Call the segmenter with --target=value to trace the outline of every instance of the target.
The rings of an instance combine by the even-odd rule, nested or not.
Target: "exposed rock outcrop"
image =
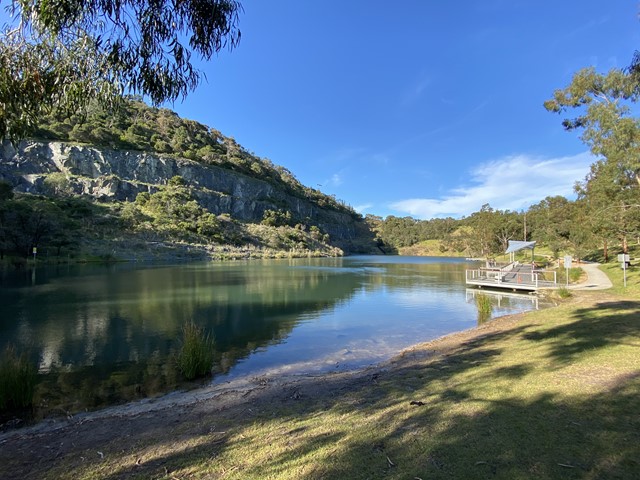
[[[194,195],[200,205],[215,214],[227,213],[237,220],[259,222],[267,209],[290,211],[293,218],[308,224],[315,225],[330,235],[333,244],[350,252],[366,228],[362,220],[347,212],[323,208],[308,199],[298,197],[271,183],[226,169],[189,160],[158,155],[146,152],[116,150],[55,142],[24,141],[16,147],[8,143],[3,144],[0,153],[0,178],[11,183],[16,191],[38,194],[50,194],[45,180],[50,174],[63,173],[67,180],[67,186],[74,194],[93,197],[99,201],[134,201],[139,192],[152,192],[175,176],[182,176],[194,190]]]

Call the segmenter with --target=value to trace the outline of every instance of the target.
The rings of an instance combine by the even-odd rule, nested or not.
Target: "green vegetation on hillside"
[[[145,151],[193,160],[206,165],[213,165],[266,181],[293,196],[315,203],[320,207],[349,214],[356,218],[361,218],[351,207],[333,197],[301,184],[289,170],[247,151],[231,137],[226,137],[216,130],[195,121],[181,118],[173,111],[163,108],[150,107],[136,97],[129,97],[116,112],[107,111],[98,105],[93,105],[86,114],[66,116],[47,115],[42,118],[35,134],[40,139],[74,142],[116,149]]]
[[[190,190],[182,177],[172,177],[165,187],[152,194],[145,192],[139,193],[134,203],[125,203],[121,211],[121,217],[130,229],[164,233],[176,239],[189,239],[220,243],[224,240],[220,223],[216,216],[199,206],[191,194]]]
[[[33,248],[37,249],[37,260],[54,261],[109,261],[134,258],[147,259],[179,257],[202,258],[272,257],[276,256],[341,255],[342,250],[329,245],[330,237],[315,226],[310,228],[298,223],[293,225],[282,223],[265,225],[238,222],[227,215],[216,216],[199,206],[192,195],[191,189],[181,177],[173,177],[167,185],[153,193],[140,193],[134,202],[117,202],[103,204],[70,195],[61,195],[59,190],[64,190],[64,182],[50,182],[58,191],[58,195],[49,197],[24,194],[14,194],[6,183],[0,182],[0,227],[0,260],[8,258],[18,266],[33,256]]]
[[[536,253],[543,253],[551,259],[557,259],[568,253],[579,259],[592,259],[595,251],[603,251],[602,262],[608,262],[612,254],[630,250],[629,238],[640,238],[640,209],[637,205],[629,207],[624,235],[617,228],[594,227],[598,215],[607,215],[591,210],[587,197],[572,201],[560,196],[546,198],[522,212],[496,210],[485,204],[479,211],[460,219],[448,218],[444,219],[418,220],[408,217],[401,218],[390,216],[384,219],[370,215],[366,215],[366,221],[382,242],[406,254],[431,255],[441,255],[496,258],[503,254],[510,240],[537,240]],[[632,195],[640,197],[640,189],[636,186],[631,186]]]
[[[222,252],[214,253],[213,257],[226,257],[224,245],[239,249],[256,248],[262,251],[256,256],[272,256],[294,251],[294,255],[318,254],[323,255],[341,254],[340,249],[330,245],[336,241],[310,219],[290,211],[290,206],[274,199],[262,218],[241,222],[226,214],[215,215],[200,205],[191,185],[179,178],[174,178],[165,185],[151,185],[132,202],[100,203],[85,197],[80,198],[73,192],[79,189],[74,176],[59,172],[51,172],[44,177],[40,191],[47,196],[38,196],[16,193],[15,199],[10,185],[0,181],[0,257],[6,253],[21,258],[30,257],[34,247],[48,257],[91,256],[104,259],[131,258],[155,258],[144,254],[145,246],[158,246],[155,251],[160,259],[162,250],[167,244],[196,245],[203,255],[221,247]],[[51,114],[41,117],[36,133],[38,139],[77,143],[119,150],[147,151],[156,155],[190,159],[206,166],[218,167],[270,183],[278,192],[301,200],[321,210],[345,215],[359,233],[348,240],[356,250],[370,251],[373,245],[370,233],[361,216],[342,202],[315,189],[305,187],[286,169],[247,151],[233,140],[212,129],[194,121],[183,119],[170,110],[150,107],[136,97],[127,97],[116,111],[108,111],[94,103],[86,112],[70,115]]]
[[[89,232],[101,227],[108,219],[107,208],[77,198],[57,197],[53,198],[29,195],[14,195],[6,183],[0,182],[0,190],[5,191],[4,195],[0,195],[0,260],[7,254],[22,258],[31,256],[34,248],[47,247],[46,255],[57,256],[66,255],[78,245],[80,232]],[[41,255],[46,252],[40,250]]]

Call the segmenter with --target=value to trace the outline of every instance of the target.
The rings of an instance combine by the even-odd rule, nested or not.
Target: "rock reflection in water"
[[[101,406],[169,391],[181,384],[172,358],[184,323],[191,320],[213,334],[216,342],[216,364],[214,375],[218,382],[234,376],[270,371],[323,371],[361,366],[386,359],[407,346],[474,325],[476,308],[465,301],[464,270],[467,264],[459,259],[396,257],[349,257],[333,259],[304,259],[198,263],[173,266],[123,264],[106,266],[67,266],[0,272],[0,349],[10,343],[22,351],[30,351],[41,372],[36,402],[46,410],[73,411]],[[504,306],[494,310],[494,314],[504,311]]]

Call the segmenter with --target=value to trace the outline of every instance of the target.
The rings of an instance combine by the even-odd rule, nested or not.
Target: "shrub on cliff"
[[[169,180],[166,186],[152,194],[145,192],[138,194],[136,202],[123,208],[121,214],[126,223],[134,228],[142,226],[145,222],[149,223],[149,227],[158,230],[163,231],[179,238],[191,235],[203,236],[205,241],[222,242],[222,237],[220,224],[215,215],[202,208],[193,198],[191,191],[182,177],[176,176]]]

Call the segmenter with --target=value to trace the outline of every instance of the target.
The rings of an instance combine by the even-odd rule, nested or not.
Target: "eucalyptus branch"
[[[0,89],[0,136],[16,139],[27,134],[42,113],[56,109],[81,109],[96,98],[108,105],[116,102],[126,91],[147,96],[156,104],[184,97],[198,86],[204,77],[192,64],[193,53],[207,60],[215,53],[228,46],[234,49],[240,38],[238,19],[243,7],[235,0],[193,0],[186,2],[171,0],[66,0],[62,2],[44,2],[33,0],[13,0],[12,5],[19,24],[14,28],[6,28],[0,39]],[[26,77],[28,82],[19,82]]]

